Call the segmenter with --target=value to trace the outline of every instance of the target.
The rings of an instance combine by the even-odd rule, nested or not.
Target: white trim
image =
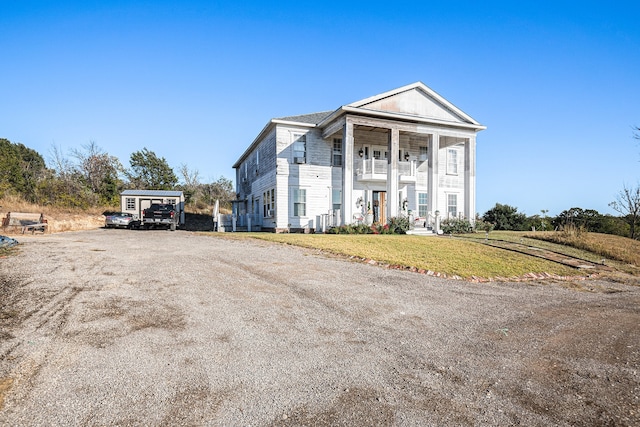
[[[375,95],[367,98],[347,105],[346,107],[351,107],[362,108],[363,106],[377,101],[386,98],[415,89],[421,90],[429,96],[433,98],[445,107],[463,119],[468,121],[474,125],[481,126],[478,122],[458,108],[449,101],[427,86],[419,81],[390,91]]]

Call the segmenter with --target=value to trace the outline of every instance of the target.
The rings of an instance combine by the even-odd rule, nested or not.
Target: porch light
[[[364,153],[363,148],[360,148],[360,150],[358,152],[359,157],[361,157],[362,158]]]
[[[404,157],[405,161],[408,161],[410,157],[409,153],[407,152],[405,152]]]

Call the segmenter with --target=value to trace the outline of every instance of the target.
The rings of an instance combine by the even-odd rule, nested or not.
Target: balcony
[[[388,162],[386,159],[361,159],[356,161],[356,172],[357,180],[363,182],[386,182],[387,178]],[[402,183],[416,183],[416,161],[398,161],[398,169],[399,181]]]

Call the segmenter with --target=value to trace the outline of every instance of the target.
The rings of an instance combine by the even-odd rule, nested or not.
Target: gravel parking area
[[[315,251],[257,241],[233,241],[189,232],[100,230],[20,237],[19,255],[0,259],[0,425],[17,426],[87,425],[150,426],[429,425],[640,426],[640,288],[617,283],[589,282],[578,291],[565,284],[517,283],[475,284],[386,269],[327,256]]]

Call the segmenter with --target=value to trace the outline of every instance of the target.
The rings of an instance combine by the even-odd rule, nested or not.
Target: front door
[[[373,209],[374,221],[375,223],[386,224],[386,192],[382,191],[373,191]]]

